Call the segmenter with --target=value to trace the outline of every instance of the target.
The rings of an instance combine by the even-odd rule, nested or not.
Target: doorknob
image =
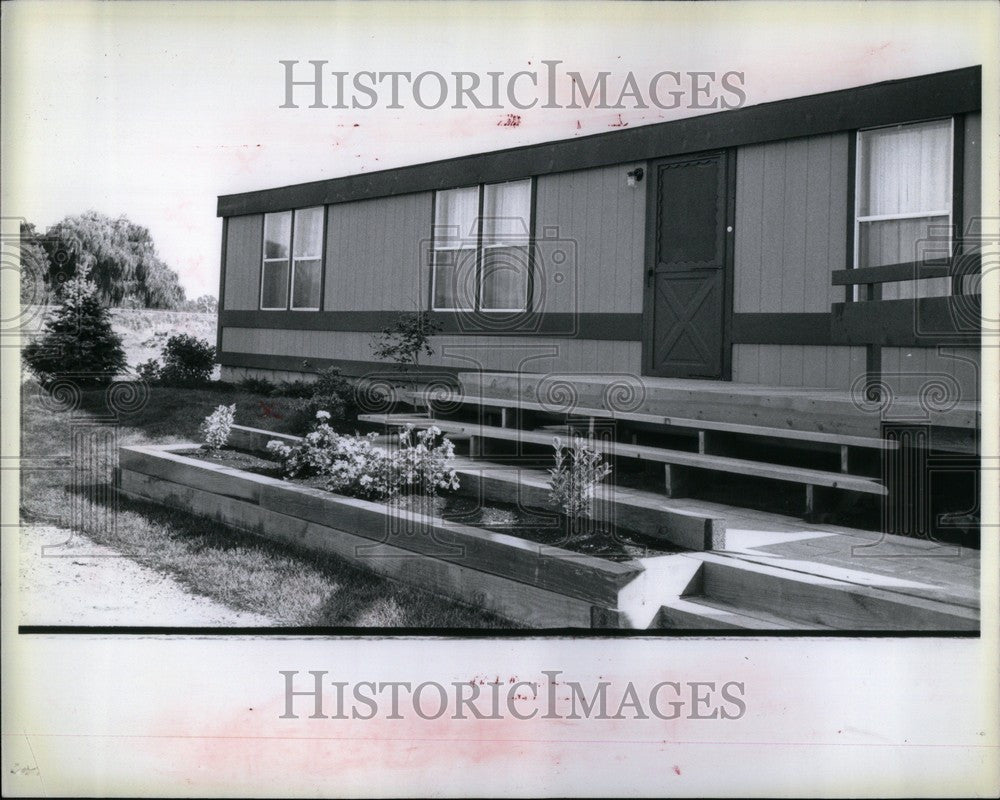
[[[647,285],[651,285],[656,273],[654,269],[651,268],[647,270]]]

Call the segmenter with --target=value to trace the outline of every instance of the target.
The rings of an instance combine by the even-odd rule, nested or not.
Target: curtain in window
[[[285,309],[287,301],[288,275],[288,263],[286,259],[274,261],[264,261],[263,268],[261,298],[261,309]]]
[[[319,207],[295,211],[294,216],[294,236],[293,240],[294,258],[292,282],[292,309],[318,309],[320,305],[322,259],[323,242],[322,241],[324,208]]]
[[[322,251],[323,207],[318,207],[295,211],[294,242],[295,257],[320,258]]]
[[[264,218],[264,256],[262,266],[261,296],[260,305],[262,309],[285,309],[287,305],[288,277],[292,218],[292,211],[266,214]]]
[[[527,302],[529,267],[529,244],[531,213],[531,181],[526,180],[484,186],[483,218],[482,309],[487,310],[521,311],[526,308]]]
[[[478,237],[477,220],[479,213],[479,189],[475,186],[437,192],[436,197],[433,266],[433,308],[438,309],[473,309],[475,305],[475,284],[477,241]]]
[[[264,224],[264,259],[289,258],[292,211],[266,214]]]
[[[859,136],[858,225],[858,243],[857,266],[862,267],[920,261],[921,243],[950,222],[952,170],[951,120],[940,120],[861,132]],[[946,279],[886,285],[882,288],[884,298],[924,296],[949,293],[950,282]]]

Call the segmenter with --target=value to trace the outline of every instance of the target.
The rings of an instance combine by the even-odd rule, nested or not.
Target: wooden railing
[[[980,263],[979,255],[967,254],[956,258],[839,270],[833,272],[832,285],[849,287],[844,302],[832,304],[830,319],[832,344],[865,346],[868,392],[876,392],[882,376],[882,347],[980,346],[981,294],[964,292],[964,278],[979,275]],[[951,295],[883,300],[882,285],[936,278],[951,278]],[[856,298],[853,287],[859,287]]]
[[[958,258],[840,270],[833,272],[832,285],[860,288],[857,299],[852,299],[850,291],[845,302],[831,304],[831,334],[835,344],[910,347],[931,347],[943,344],[961,346],[979,346],[980,336],[981,294],[963,293],[963,279],[979,275],[979,256],[967,255]],[[943,296],[885,300],[881,297],[881,285],[936,278],[951,278],[951,294]]]

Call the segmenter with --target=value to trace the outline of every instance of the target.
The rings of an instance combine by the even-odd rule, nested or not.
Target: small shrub
[[[586,446],[580,438],[574,437],[572,447],[566,448],[557,436],[554,440],[555,458],[555,467],[550,469],[549,494],[551,503],[561,508],[564,514],[573,519],[582,517],[589,518],[593,512],[593,500],[595,488],[611,473],[611,467],[604,460],[602,455],[595,450]]]
[[[273,383],[264,378],[248,377],[244,377],[238,384],[239,388],[244,391],[249,393],[265,395],[269,395],[273,394],[276,388]]]
[[[291,416],[290,423],[293,431],[303,435],[312,428],[318,412],[323,411],[329,414],[330,424],[335,426],[354,419],[358,409],[353,385],[341,375],[340,370],[336,368],[329,368],[319,372],[316,382],[308,383],[297,381],[281,385],[296,393],[288,396],[295,397],[300,390],[306,395],[299,398],[300,402]]]
[[[98,297],[96,286],[84,271],[62,285],[62,305],[46,323],[42,337],[24,347],[22,355],[25,363],[44,386],[61,376],[71,376],[79,384],[106,384],[127,368],[127,364],[121,338],[113,329],[109,312]]]
[[[215,361],[215,348],[205,340],[186,334],[175,334],[168,339],[162,350],[163,364],[160,373],[161,383],[174,386],[199,386],[208,383]]]
[[[313,395],[315,383],[313,382],[298,379],[293,381],[284,381],[271,387],[271,396],[304,399],[309,398]]]
[[[201,427],[201,431],[204,437],[206,447],[211,450],[217,450],[227,444],[235,418],[236,405],[219,405],[210,415],[206,417]]]
[[[160,381],[161,369],[159,362],[154,359],[150,359],[137,365],[136,372],[141,379],[150,384],[155,384]]]

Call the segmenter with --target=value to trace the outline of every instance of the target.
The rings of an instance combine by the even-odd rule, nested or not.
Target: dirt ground
[[[109,547],[97,544],[80,534],[56,527],[26,526],[21,528],[19,557],[20,625],[135,626],[267,626],[275,623],[262,615],[235,611],[209,598],[191,593],[179,582],[135,562]]]

